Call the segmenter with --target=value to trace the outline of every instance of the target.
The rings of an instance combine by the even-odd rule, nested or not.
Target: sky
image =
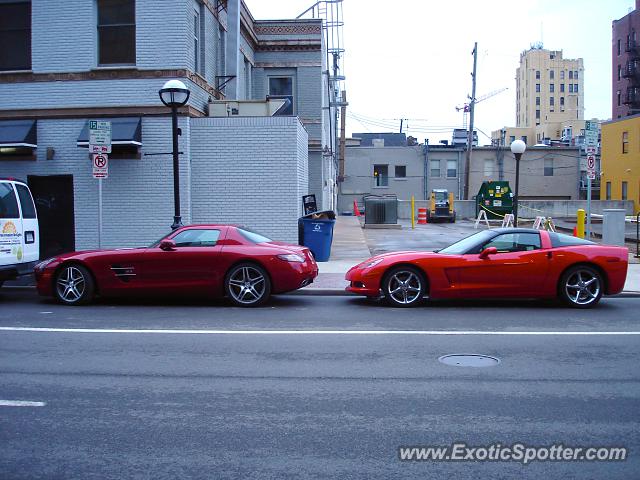
[[[401,118],[405,118],[403,131],[423,142],[426,137],[432,144],[444,139],[451,140],[451,128],[462,128],[463,114],[455,108],[464,104],[471,93],[474,42],[478,42],[478,56],[476,98],[502,88],[509,89],[475,105],[475,125],[479,132],[479,144],[488,144],[491,131],[507,126],[515,126],[515,75],[521,53],[541,41],[547,50],[563,50],[563,58],[584,58],[585,118],[611,119],[612,21],[626,15],[635,5],[635,0],[475,0],[395,0],[343,0],[345,53],[342,64],[348,101],[347,116],[347,135],[357,132],[399,132]],[[255,19],[294,18],[314,4],[316,0],[244,0]]]

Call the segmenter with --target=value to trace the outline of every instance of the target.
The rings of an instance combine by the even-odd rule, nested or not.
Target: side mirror
[[[164,239],[166,240],[162,240],[159,246],[160,249],[164,251],[171,251],[175,250],[176,246],[175,242],[174,241],[169,239]]]
[[[497,253],[497,248],[495,247],[487,247],[489,248],[485,248],[479,255],[479,258],[483,259],[487,259],[489,256]]]

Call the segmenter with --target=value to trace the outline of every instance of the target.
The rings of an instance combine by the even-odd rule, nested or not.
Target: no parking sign
[[[92,154],[93,178],[108,178],[108,158],[107,154],[100,153],[98,154]]]

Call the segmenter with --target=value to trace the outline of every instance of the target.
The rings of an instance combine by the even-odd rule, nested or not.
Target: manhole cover
[[[491,356],[476,354],[452,354],[448,355],[445,355],[439,358],[439,361],[447,365],[467,367],[487,367],[494,366],[500,363],[499,359]]]

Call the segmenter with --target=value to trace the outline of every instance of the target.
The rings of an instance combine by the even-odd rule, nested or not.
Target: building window
[[[617,106],[621,106],[621,92],[619,89],[616,93],[617,97]]]
[[[388,165],[374,165],[374,183],[376,187],[384,187],[388,186]]]
[[[577,79],[579,78],[578,71],[574,71],[574,79],[578,80]]]
[[[406,178],[406,166],[402,165],[403,166],[395,166],[395,178]]]
[[[18,2],[8,3],[0,2],[0,71],[27,70],[31,70],[31,1],[26,2]]]
[[[560,97],[560,104],[561,110],[564,110],[565,102],[565,97]]]
[[[569,84],[569,93],[573,93],[573,84]]]
[[[548,159],[544,159],[544,176],[553,176],[554,174],[554,164],[553,166],[554,161],[553,158],[546,158]]]
[[[550,89],[550,93],[554,93],[555,89],[555,84],[551,83],[549,87]]]
[[[540,104],[540,97],[536,97],[536,106],[539,106]]]
[[[621,65],[618,65],[617,72],[617,80],[620,81],[622,77],[622,69]]]
[[[617,55],[619,56],[621,53],[621,41],[619,38],[617,41]]]
[[[194,52],[194,61],[195,71],[200,72],[200,27],[199,12],[194,12],[193,30]]]
[[[623,132],[622,135],[622,153],[624,154],[628,153],[629,149],[628,132]]]
[[[536,79],[540,79],[540,72],[538,69],[535,74]]]
[[[550,74],[550,78],[552,81],[555,77],[555,73],[553,69],[551,71],[550,69],[549,76]]]
[[[563,80],[565,79],[565,72],[566,71],[562,70],[560,72],[560,79]]]
[[[447,178],[455,178],[457,175],[457,161],[455,160],[447,160]]]
[[[430,177],[439,178],[440,176],[440,160],[431,160],[430,163]]]
[[[294,100],[293,77],[269,77],[268,83],[269,85],[269,97],[277,99],[288,99],[290,103],[279,115],[294,115]]]
[[[540,92],[541,91],[540,88],[540,84],[538,84],[540,83],[536,84],[536,92]]]
[[[135,13],[135,0],[98,0],[98,25],[99,65],[130,64],[136,64],[136,36]]]
[[[571,70],[570,69],[569,74],[568,78],[570,79],[573,79],[573,71]]]
[[[554,106],[555,104],[554,98],[552,95],[550,98],[550,106]]]
[[[606,200],[611,200],[611,182],[606,182]]]
[[[628,185],[627,181],[622,181],[621,188],[621,200],[627,200],[628,192]]]
[[[536,110],[536,119],[540,119],[540,110]]]
[[[565,84],[563,83],[561,84],[560,85],[560,92],[564,93],[565,91]]]
[[[579,84],[574,84],[574,93],[578,93],[579,89]]]
[[[526,144],[527,144],[528,137],[525,135],[526,136],[521,136],[521,140]]]
[[[484,162],[484,176],[487,177],[491,177],[493,174],[493,159],[485,159]]]

